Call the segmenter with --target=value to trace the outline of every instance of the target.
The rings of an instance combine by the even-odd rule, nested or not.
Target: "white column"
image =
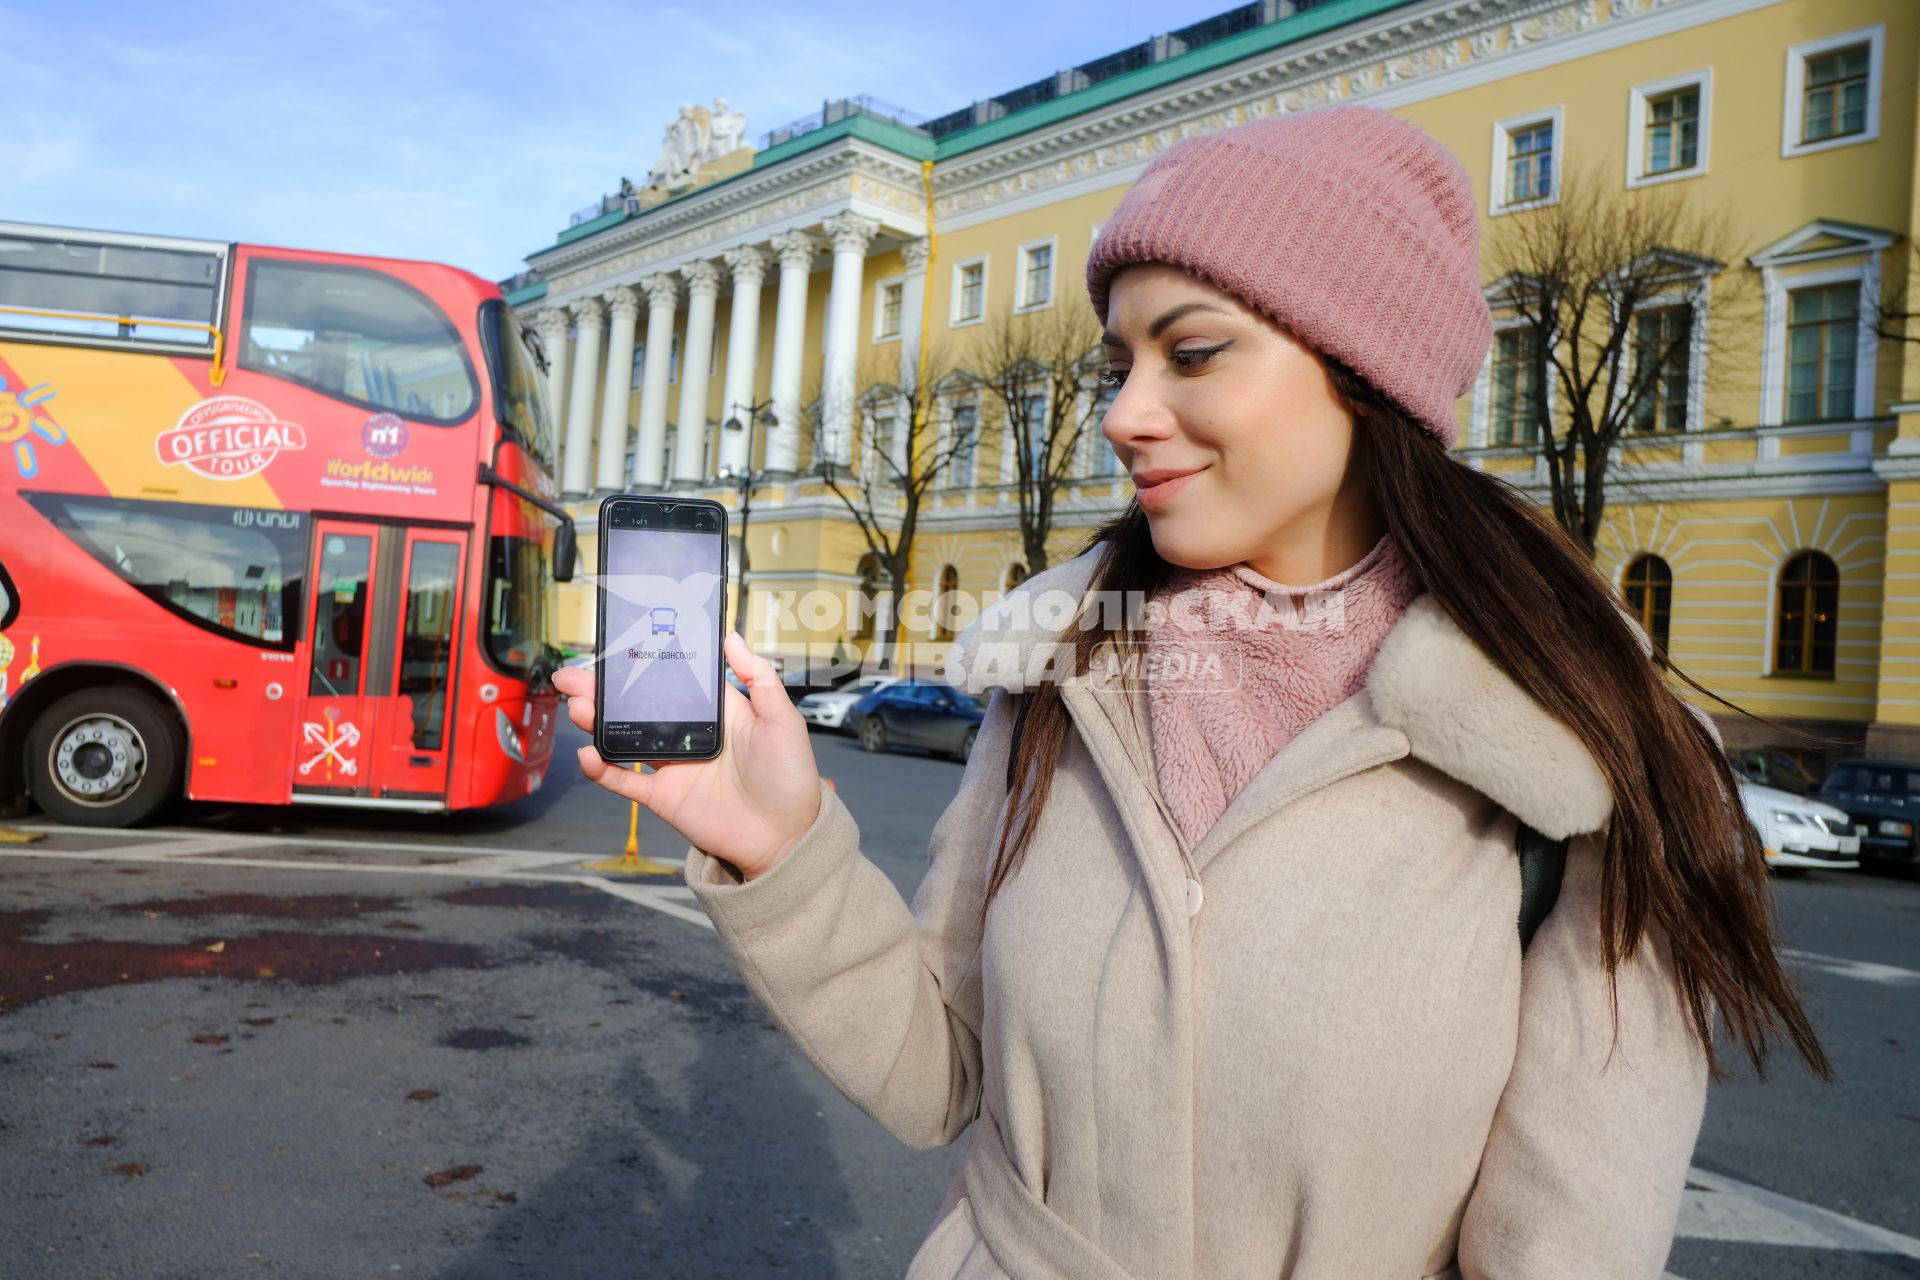
[[[566,494],[583,495],[589,491],[592,475],[593,412],[596,406],[596,382],[599,372],[599,358],[605,310],[600,299],[589,297],[574,303],[572,309],[578,333],[568,400],[568,414],[565,441],[562,490]]]
[[[905,242],[901,249],[905,272],[902,290],[900,344],[899,386],[914,393],[902,396],[897,409],[892,451],[895,473],[904,477],[907,473],[909,444],[912,431],[912,400],[917,396],[929,410],[928,423],[924,429],[931,432],[930,404],[924,392],[918,389],[921,324],[931,246],[926,236]]]
[[[560,461],[565,420],[563,414],[568,366],[570,317],[563,308],[546,308],[537,313],[532,324],[542,341],[547,357],[547,402],[556,460],[555,475],[560,474]]]
[[[771,381],[772,410],[779,424],[768,436],[767,469],[777,474],[791,475],[797,470],[800,440],[804,429],[800,401],[804,354],[807,295],[812,267],[819,241],[809,233],[794,230],[774,238],[771,242],[780,262]]]
[[[608,493],[618,491],[623,485],[624,456],[629,432],[629,416],[631,404],[631,370],[636,323],[639,307],[638,296],[631,287],[622,285],[614,288],[604,295],[611,317],[595,479],[595,490]]]
[[[655,275],[639,281],[639,288],[648,297],[648,319],[643,367],[643,380],[634,476],[635,487],[644,490],[658,489],[665,484],[662,463],[667,418],[669,365],[678,293],[677,281],[670,275]]]
[[[682,269],[688,288],[689,302],[681,366],[680,399],[675,450],[674,487],[696,487],[707,483],[706,440],[709,376],[720,270],[712,261],[697,261]]]
[[[757,371],[758,335],[761,290],[768,263],[766,252],[750,246],[731,250],[723,256],[733,280],[727,368],[719,417],[723,425],[731,417],[740,419],[743,429],[737,432],[722,431],[721,465],[743,472],[752,466],[749,450],[755,428],[749,420]]]
[[[845,212],[828,220],[822,225],[833,241],[832,273],[826,324],[822,408],[824,421],[823,436],[827,455],[842,465],[850,462],[858,347],[857,335],[864,260],[869,244],[880,227],[876,221]]]

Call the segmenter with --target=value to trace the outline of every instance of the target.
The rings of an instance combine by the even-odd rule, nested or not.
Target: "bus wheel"
[[[172,718],[150,698],[134,690],[112,686],[75,692],[58,699],[38,717],[28,737],[29,788],[34,799],[48,816],[63,823],[108,827],[130,826],[148,818],[172,797],[180,770],[181,743]]]

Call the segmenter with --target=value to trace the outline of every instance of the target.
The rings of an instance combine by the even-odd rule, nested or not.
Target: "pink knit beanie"
[[[1477,218],[1468,175],[1447,149],[1418,126],[1372,106],[1341,106],[1262,119],[1182,141],[1160,154],[1124,196],[1093,246],[1086,277],[1094,309],[1105,324],[1110,278],[1131,263],[1162,262],[1188,270],[1270,316],[1302,342],[1351,366],[1450,447],[1458,435],[1453,403],[1470,388],[1491,343],[1492,326],[1479,275]]]

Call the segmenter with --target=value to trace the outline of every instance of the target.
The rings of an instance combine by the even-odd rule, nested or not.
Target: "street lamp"
[[[749,405],[744,408],[745,423],[740,415],[729,416],[723,424],[723,430],[731,432],[747,431],[746,465],[738,471],[731,467],[722,467],[717,474],[717,480],[736,482],[740,493],[740,587],[735,629],[744,639],[749,603],[747,579],[750,566],[748,536],[751,496],[765,477],[765,473],[753,471],[754,444],[752,426],[763,426],[770,430],[779,427],[778,418],[771,411],[772,401]]]

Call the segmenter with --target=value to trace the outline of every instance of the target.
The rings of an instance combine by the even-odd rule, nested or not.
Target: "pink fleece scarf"
[[[1159,788],[1190,842],[1198,843],[1249,780],[1302,729],[1359,689],[1382,641],[1420,589],[1390,536],[1386,534],[1363,559],[1320,583],[1296,587],[1268,580],[1244,563],[1207,571],[1180,571],[1156,600],[1163,608],[1146,619],[1150,736]]]

